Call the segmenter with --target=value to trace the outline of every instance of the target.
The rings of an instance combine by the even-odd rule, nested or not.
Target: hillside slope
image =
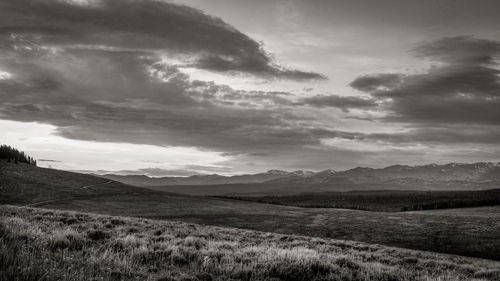
[[[170,281],[245,280],[262,281],[267,280],[314,281],[329,280],[366,281],[370,280],[431,281],[500,280],[500,262],[400,249],[354,242],[286,235],[227,228],[213,227],[166,221],[160,221],[47,210],[7,207],[0,207],[0,280],[145,280]]]
[[[42,168],[22,163],[15,164],[0,160],[0,204],[33,204],[39,202],[44,202],[49,200],[106,194],[119,194],[131,192],[142,191],[143,189],[126,185],[125,184],[89,175],[69,172],[58,170]]]

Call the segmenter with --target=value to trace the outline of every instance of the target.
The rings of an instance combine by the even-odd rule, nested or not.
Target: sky
[[[500,161],[500,16],[500,2],[495,0],[378,0],[252,0],[1,0],[0,8],[0,142],[23,150],[37,159],[39,166],[101,173],[144,174],[152,176],[181,176],[216,173],[226,175],[262,172],[270,169],[299,170],[347,169],[359,166],[382,167],[397,164],[415,165],[432,163]]]

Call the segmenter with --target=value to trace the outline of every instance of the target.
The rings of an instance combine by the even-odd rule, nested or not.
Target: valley
[[[157,223],[187,223],[202,227],[230,228],[244,236],[253,231],[258,231],[282,237],[302,236],[308,239],[329,239],[395,247],[396,251],[410,251],[406,249],[439,253],[492,260],[500,260],[500,254],[497,250],[500,246],[500,207],[496,200],[499,190],[459,191],[359,191],[298,194],[283,196],[246,197],[234,190],[236,197],[210,197],[168,192],[151,188],[137,187],[95,176],[42,168],[30,165],[7,163],[0,160],[0,201],[6,209],[4,221],[10,216],[16,217],[20,214],[32,221],[31,212],[44,222],[48,217],[42,214],[71,214],[75,211],[85,213],[92,217],[107,216],[119,216],[131,221],[144,219],[153,220]],[[465,198],[477,203],[461,206],[474,208],[454,208],[458,205],[448,204],[447,209],[423,210],[402,209],[409,203],[424,205],[430,202],[459,202]],[[351,250],[345,250],[344,254],[351,256]],[[37,211],[26,207],[42,208]],[[242,188],[251,184],[239,184]],[[220,185],[224,188],[235,185]],[[334,205],[341,201],[345,205]],[[55,211],[41,211],[49,209]],[[180,274],[185,271],[179,269]]]

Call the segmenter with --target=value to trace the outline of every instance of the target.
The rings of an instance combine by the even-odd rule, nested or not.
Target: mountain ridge
[[[263,183],[272,184],[302,184],[306,185],[339,183],[358,184],[392,182],[406,182],[418,180],[424,182],[447,182],[451,181],[484,182],[500,181],[500,162],[476,162],[474,163],[449,163],[440,165],[436,164],[431,164],[411,166],[407,165],[393,165],[381,168],[358,167],[342,171],[328,169],[316,172],[299,170],[290,172],[279,170],[269,170],[263,173],[226,176],[216,174],[206,175],[195,175],[187,177],[163,177],[155,178],[144,175],[124,175],[110,174],[98,175],[101,177],[137,186],[152,186],[213,185],[236,184],[259,184]]]

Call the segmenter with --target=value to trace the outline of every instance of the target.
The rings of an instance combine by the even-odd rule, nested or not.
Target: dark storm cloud
[[[391,88],[397,86],[400,81],[401,81],[402,75],[396,74],[377,74],[375,75],[370,75],[362,76],[356,79],[350,83],[350,86],[358,90],[366,92],[371,92],[381,88],[382,87]]]
[[[436,126],[432,127],[427,126],[425,127],[410,128],[405,133],[375,133],[369,134],[363,133],[339,132],[330,134],[334,137],[352,140],[363,141],[380,141],[395,144],[420,143],[439,145],[440,144],[497,144],[500,137],[500,128],[496,126],[479,126],[465,127],[458,125],[445,127]]]
[[[413,50],[414,55],[439,63],[424,73],[404,76],[391,74],[389,76],[381,74],[360,77],[351,83],[352,87],[369,93],[374,97],[380,99],[387,99],[391,101],[388,105],[389,114],[387,120],[410,123],[436,125],[463,124],[486,125],[500,125],[500,72],[498,68],[497,61],[500,55],[500,43],[496,41],[477,39],[469,37],[452,37],[427,43]]]
[[[327,96],[315,96],[303,99],[298,103],[315,107],[333,107],[338,108],[348,113],[349,109],[362,109],[373,108],[377,106],[376,100],[349,96],[342,96],[331,95]]]
[[[500,52],[500,43],[492,40],[478,39],[472,37],[462,36],[457,37],[449,37],[422,45],[414,49],[413,52],[416,56],[424,58],[429,58],[440,62],[444,62],[452,64],[474,65],[485,64],[490,64],[495,63],[495,56],[498,60],[498,56]]]
[[[411,51],[415,56],[431,61],[434,65],[424,73],[408,75],[398,74],[378,74],[361,76],[351,83],[352,88],[368,93],[374,98],[384,102],[382,106],[388,114],[382,120],[406,124],[407,131],[403,133],[387,134],[357,134],[355,139],[368,141],[372,140],[393,143],[464,144],[497,144],[500,137],[500,74],[497,63],[500,55],[500,42],[489,40],[485,40],[462,36],[458,37],[446,38],[423,44]]]
[[[220,71],[236,71],[250,73],[257,75],[301,80],[306,79],[326,79],[324,76],[316,73],[285,69],[274,64],[270,55],[265,52],[260,44],[221,20],[189,7],[161,1],[121,0],[97,0],[80,3],[68,0],[2,0],[0,4],[0,36],[21,40],[43,45],[69,46],[95,48],[113,48],[165,52],[172,57],[188,55],[190,65],[197,67]]]

